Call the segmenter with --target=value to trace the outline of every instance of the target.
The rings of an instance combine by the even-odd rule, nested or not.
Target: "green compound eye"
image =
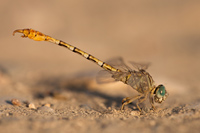
[[[166,93],[165,88],[163,85],[160,85],[157,87],[156,94],[158,98],[162,98],[165,94]]]

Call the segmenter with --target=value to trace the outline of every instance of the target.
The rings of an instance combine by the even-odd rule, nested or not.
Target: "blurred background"
[[[87,52],[104,61],[114,57],[123,57],[125,61],[146,62],[150,62],[151,65],[148,71],[153,77],[157,84],[162,83],[166,85],[171,93],[179,94],[183,92],[189,93],[192,91],[199,92],[200,64],[200,1],[196,0],[170,0],[166,1],[152,0],[134,0],[130,1],[124,0],[111,0],[107,1],[87,0],[36,0],[32,1],[22,0],[15,1],[11,0],[1,0],[0,9],[0,16],[1,20],[0,29],[1,29],[0,36],[0,66],[7,69],[12,76],[16,78],[35,73],[41,73],[49,75],[76,75],[80,73],[91,74],[95,74],[101,69],[96,65],[73,53],[64,48],[55,45],[48,42],[38,42],[27,39],[22,39],[20,33],[12,37],[12,32],[17,29],[32,28],[46,34],[69,43]]]

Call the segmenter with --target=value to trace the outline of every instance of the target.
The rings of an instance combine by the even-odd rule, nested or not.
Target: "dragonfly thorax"
[[[127,80],[126,83],[132,87],[134,89],[141,93],[143,93],[150,92],[154,86],[154,82],[150,74],[144,70],[138,70],[140,71],[135,71],[129,72],[131,73],[127,76]]]

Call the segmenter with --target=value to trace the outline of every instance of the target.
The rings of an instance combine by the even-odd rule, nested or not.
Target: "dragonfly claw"
[[[20,37],[26,38],[27,37],[36,41],[47,41],[47,40],[51,41],[51,38],[48,36],[47,36],[40,32],[36,31],[32,29],[17,29],[19,30],[15,30],[13,33],[14,36],[16,32],[17,33],[21,33],[24,34]]]
[[[20,37],[24,37],[22,38],[27,37],[28,37],[29,33],[30,33],[30,29],[17,29],[19,30],[15,30],[13,33],[13,37],[15,34],[16,33],[22,33],[24,34]]]

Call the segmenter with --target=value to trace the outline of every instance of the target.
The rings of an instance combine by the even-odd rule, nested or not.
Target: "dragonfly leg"
[[[141,99],[138,100],[136,104],[136,105],[140,112],[142,111],[138,104],[139,104],[145,101],[147,97],[147,95],[145,95],[145,97]]]
[[[154,106],[153,95],[154,94],[150,94],[149,100],[151,105],[154,111],[155,109],[156,111],[156,107]]]
[[[136,95],[138,96],[131,97],[127,97],[122,100],[122,105],[121,110],[124,110],[124,106],[142,97],[144,95]],[[138,106],[138,105],[137,104],[137,106]],[[139,108],[139,110],[140,110],[140,109]]]

